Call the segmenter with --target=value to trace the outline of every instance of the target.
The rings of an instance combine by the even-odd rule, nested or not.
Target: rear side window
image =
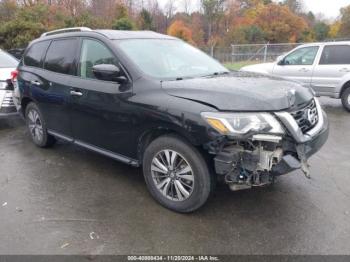
[[[325,46],[322,55],[320,62],[321,65],[331,65],[346,64],[350,64],[350,46],[348,45],[335,45],[331,46]]]
[[[56,40],[51,43],[47,52],[44,65],[44,68],[51,71],[59,73],[71,75],[75,75],[75,68],[74,63],[78,45],[78,39],[64,39],[62,40]]]
[[[42,67],[42,59],[46,51],[49,44],[49,41],[46,41],[42,42],[36,43],[31,46],[29,50],[24,57],[24,64],[28,66],[37,67]]]

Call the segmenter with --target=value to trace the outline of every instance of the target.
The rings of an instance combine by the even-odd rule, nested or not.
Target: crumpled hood
[[[203,103],[211,106],[223,111],[279,111],[287,109],[293,106],[299,105],[309,101],[314,97],[310,89],[304,87],[297,83],[274,77],[242,72],[232,72],[226,75],[202,78],[198,78],[176,81],[163,81],[162,88],[170,95]]]

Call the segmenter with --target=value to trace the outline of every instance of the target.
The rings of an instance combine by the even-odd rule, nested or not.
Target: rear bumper
[[[11,113],[0,113],[0,119],[8,118],[19,117],[19,113],[17,112],[13,112]]]

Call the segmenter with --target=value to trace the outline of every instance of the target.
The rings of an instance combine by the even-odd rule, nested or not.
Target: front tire
[[[347,87],[343,93],[341,98],[342,102],[343,105],[346,110],[350,112],[350,87]]]
[[[148,189],[155,200],[165,207],[174,211],[182,213],[188,213],[196,210],[202,206],[207,200],[210,194],[211,190],[212,179],[206,162],[198,150],[181,138],[174,135],[167,135],[156,139],[147,147],[144,153],[143,164],[143,172]]]
[[[27,105],[25,112],[26,120],[27,127],[30,133],[33,143],[37,146],[42,148],[51,147],[56,142],[55,138],[47,133],[47,129],[46,124],[38,107],[35,103],[32,102]]]

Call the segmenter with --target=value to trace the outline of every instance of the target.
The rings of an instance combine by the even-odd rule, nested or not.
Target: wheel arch
[[[137,154],[138,158],[140,161],[140,163],[142,163],[143,155],[145,150],[150,143],[161,136],[170,135],[178,136],[179,138],[184,140],[196,147],[200,147],[200,143],[193,137],[189,136],[185,131],[182,131],[178,129],[167,127],[160,127],[156,128],[151,128],[145,131],[140,135],[138,139],[137,150]]]
[[[34,102],[31,98],[27,97],[23,97],[21,101],[22,115],[25,116],[26,109],[27,105],[31,102]]]
[[[339,97],[341,98],[344,92],[347,88],[350,88],[350,80],[349,80],[343,84],[340,91]]]

